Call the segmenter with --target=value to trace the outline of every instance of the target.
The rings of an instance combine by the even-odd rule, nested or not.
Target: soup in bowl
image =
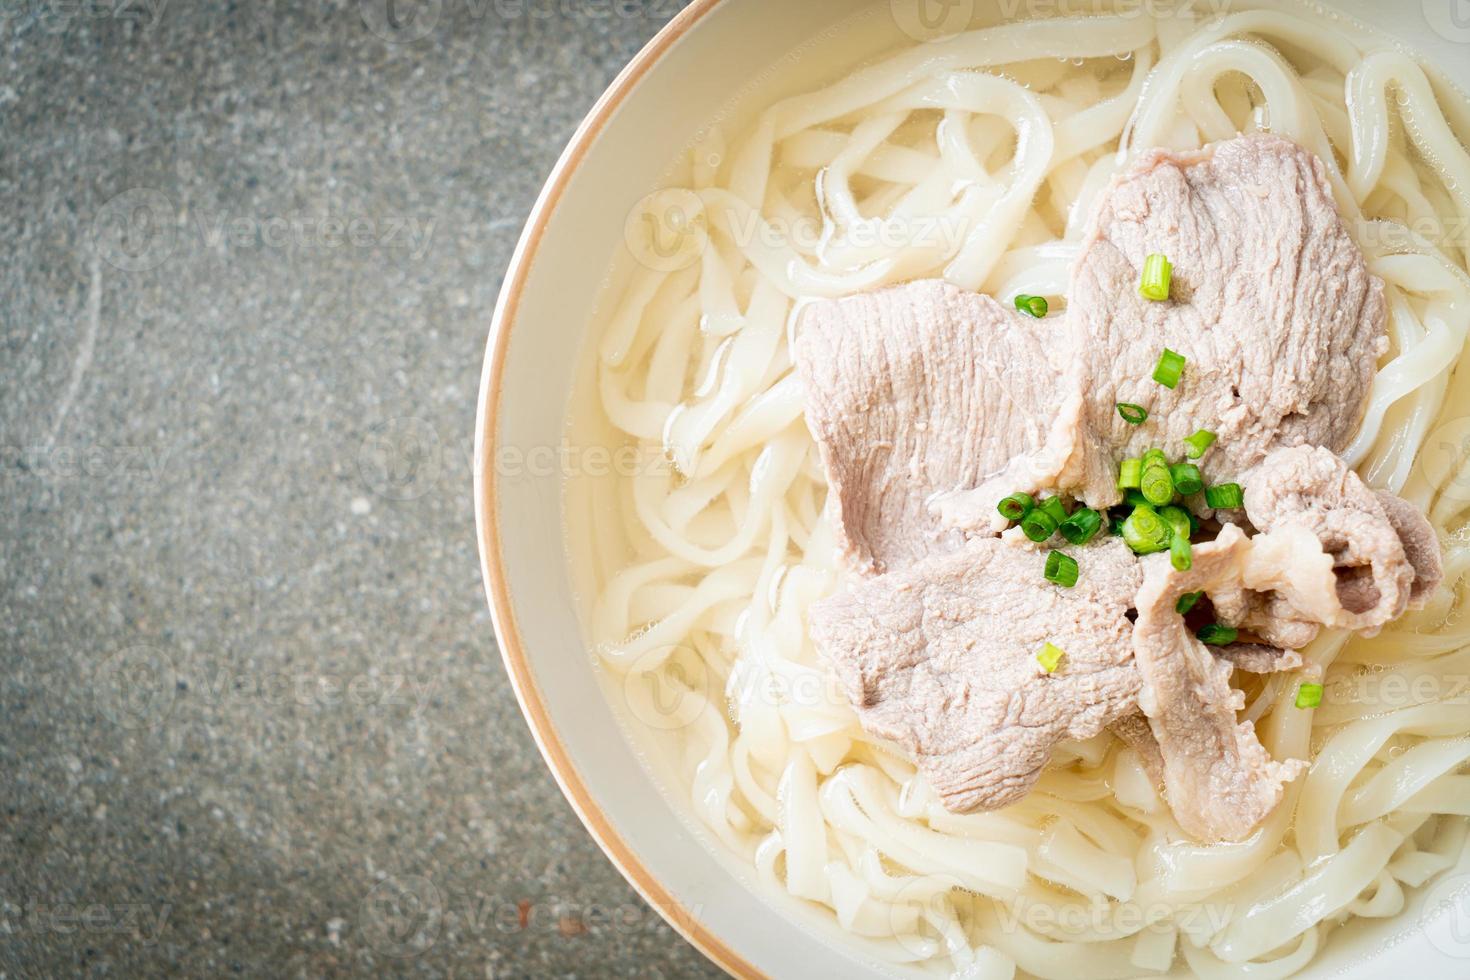
[[[531,727],[570,801],[634,886],[689,939],[732,973],[1087,977],[1376,975],[1395,965],[1446,978],[1462,974],[1469,716],[1459,574],[1465,562],[1465,386],[1455,375],[1470,318],[1470,155],[1465,152],[1464,30],[1428,2],[1421,23],[1368,24],[1384,13],[1364,5],[825,3],[726,0],[685,10],[619,78],[573,140],[530,219],[498,305],[481,397],[476,490],[485,576],[502,650]]]

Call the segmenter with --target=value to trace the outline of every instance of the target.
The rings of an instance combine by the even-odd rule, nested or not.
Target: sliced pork
[[[1293,610],[1297,618],[1371,633],[1403,613],[1411,604],[1421,604],[1442,578],[1440,550],[1431,525],[1415,508],[1395,496],[1371,490],[1338,456],[1324,448],[1304,446],[1274,451],[1245,476],[1245,510],[1252,524],[1260,530],[1249,579],[1256,590],[1276,583],[1282,610]]]
[[[829,509],[845,564],[861,574],[880,573],[959,545],[961,535],[943,530],[928,510],[928,498],[936,492],[976,487],[1014,458],[1032,452],[1045,442],[1058,414],[1059,373],[1047,356],[1063,330],[1058,318],[1037,320],[1006,309],[994,300],[932,279],[811,305],[803,313],[794,342],[794,360],[805,389],[807,423],[818,445],[829,480]]]
[[[1249,725],[1235,721],[1244,697],[1229,684],[1233,669],[1259,673],[1293,669],[1323,625],[1371,632],[1428,597],[1442,577],[1439,542],[1413,505],[1370,489],[1337,457],[1357,429],[1377,361],[1386,348],[1383,284],[1372,275],[1335,209],[1323,164],[1289,139],[1256,134],[1187,153],[1151,151],[1100,196],[1073,274],[1066,316],[1035,320],[939,281],[922,281],[807,307],[793,343],[793,358],[807,395],[806,416],[829,480],[828,513],[849,578],[838,593],[813,605],[809,629],[868,731],[907,750],[950,810],[1003,807],[1031,789],[1057,740],[1089,738],[1107,726],[1138,750],[1149,773],[1160,777],[1180,826],[1200,840],[1241,840],[1275,806],[1304,763],[1272,760]],[[1184,438],[1202,428],[1218,437],[1200,463],[1206,483],[1240,482],[1245,506],[1213,515],[1225,523],[1216,541],[1194,544],[1191,569],[1174,570],[1167,552],[1139,561],[1118,538],[1104,536],[1071,551],[1081,567],[1075,588],[1059,588],[1043,578],[1044,551],[1003,528],[995,503],[1012,492],[1060,491],[1099,509],[1119,502],[1117,463],[1156,446],[1177,461]],[[1216,621],[1242,630],[1241,642],[1208,648],[1175,609],[1182,593],[1206,592]],[[1170,258],[1173,283],[1168,301],[1147,301],[1137,293],[1144,261],[1152,253]],[[1172,390],[1152,378],[1164,348],[1185,356],[1183,376]],[[1066,652],[1056,672],[1043,670],[1035,655],[1048,641]],[[1116,411],[1120,401],[1147,409],[1144,424],[1130,425]],[[1210,517],[1201,498],[1188,504]]]
[[[1118,538],[1107,538],[1073,551],[1081,571],[1075,588],[1052,586],[1043,578],[1044,552],[992,538],[981,538],[950,554],[933,556],[896,572],[852,584],[846,590],[815,604],[810,615],[811,633],[820,653],[830,663],[866,730],[906,748],[950,810],[1000,807],[1019,799],[1031,789],[1057,740],[1087,738],[1135,712],[1140,678],[1132,663],[1130,608],[1141,581],[1140,562]],[[1045,672],[1035,656],[1048,641],[1066,652],[1055,672]]]
[[[1284,785],[1306,768],[1300,760],[1275,762],[1261,745],[1251,724],[1237,722],[1235,713],[1244,706],[1242,694],[1230,686],[1231,667],[1195,637],[1174,609],[1179,596],[1192,591],[1212,592],[1237,586],[1252,544],[1240,529],[1227,524],[1215,541],[1194,547],[1192,569],[1182,572],[1172,568],[1167,555],[1153,555],[1144,561],[1144,582],[1137,595],[1137,617],[1132,638],[1134,655],[1143,682],[1138,699],[1160,748],[1167,797],[1177,821],[1185,831],[1200,839],[1237,841],[1245,838],[1282,798]]]
[[[1077,431],[1064,431],[1020,472],[1035,473],[1034,485],[1012,490],[1058,487],[1100,508],[1118,502],[1114,464],[1156,445],[1175,453],[1184,437],[1203,427],[1219,437],[1201,465],[1208,483],[1233,481],[1277,446],[1315,445],[1341,451],[1358,428],[1377,360],[1386,349],[1386,309],[1381,280],[1374,276],[1336,211],[1324,167],[1314,155],[1286,138],[1260,134],[1224,141],[1192,152],[1150,151],[1100,195],[1070,282],[1067,319],[1071,348],[1081,363],[1065,373],[1080,388],[1085,407]],[[1163,253],[1173,265],[1170,300],[1149,301],[1138,290],[1145,257]],[[1182,380],[1172,390],[1153,380],[1153,371],[1165,347],[1187,358]],[[987,518],[981,501],[947,500],[945,515],[952,526],[970,527]],[[1119,402],[1140,405],[1150,413],[1144,425],[1129,425],[1115,409]]]

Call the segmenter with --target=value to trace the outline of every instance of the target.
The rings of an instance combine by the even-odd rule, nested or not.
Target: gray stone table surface
[[[691,976],[717,972],[645,907],[586,835],[541,763],[500,665],[480,583],[471,511],[469,454],[477,383],[489,315],[516,237],[540,184],[581,116],[623,63],[676,11],[672,0],[301,0],[8,0],[0,9],[0,870],[0,976],[163,975]]]

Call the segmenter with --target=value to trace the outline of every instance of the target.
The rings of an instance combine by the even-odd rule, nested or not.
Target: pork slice
[[[1414,572],[1414,578],[1410,587],[1408,608],[1421,608],[1443,579],[1442,550],[1435,530],[1421,511],[1408,501],[1387,492],[1379,491],[1377,496],[1387,518],[1398,536],[1406,557]]]
[[[1253,591],[1242,587],[1220,591],[1211,597],[1218,622],[1250,632],[1279,651],[1299,650],[1314,640],[1319,633],[1320,624],[1302,618],[1303,614],[1278,593]]]
[[[1300,652],[1290,649],[1284,649],[1264,643],[1237,642],[1213,648],[1211,652],[1217,658],[1242,671],[1257,674],[1275,673],[1300,667],[1303,662]]]
[[[1071,550],[1079,565],[1079,579],[1072,589],[1051,585],[1043,576],[1045,553],[995,538],[976,538],[953,553],[932,556],[895,572],[862,581],[812,606],[809,628],[818,650],[833,669],[865,729],[906,749],[949,809],[961,812],[999,807],[1022,798],[1034,784],[1058,740],[1088,738],[1135,711],[1140,679],[1131,661],[1129,610],[1141,579],[1139,562],[1116,537]],[[1058,668],[1047,674],[1035,657],[1048,641],[1066,652]]]
[[[1012,460],[1042,446],[1057,414],[1058,371],[1047,357],[1051,338],[1061,334],[1060,318],[1039,320],[1008,310],[988,296],[968,292],[941,281],[928,280],[809,305],[803,312],[794,342],[794,360],[806,394],[806,417],[829,479],[829,513],[845,565],[861,574],[878,574],[958,546],[963,538],[932,517],[926,502],[934,493],[978,486]]]
[[[1156,445],[1176,454],[1184,437],[1203,427],[1219,437],[1200,465],[1209,483],[1232,481],[1276,447],[1309,444],[1344,449],[1358,427],[1378,357],[1387,349],[1383,282],[1373,275],[1335,208],[1324,166],[1313,154],[1284,137],[1260,134],[1229,139],[1192,152],[1148,151],[1098,197],[1070,282],[1067,323],[1079,364],[1064,371],[1082,397],[1077,429],[1064,431],[1039,454],[1031,470],[1051,477],[1050,484],[1100,507],[1118,503],[1115,463]],[[1148,301],[1138,291],[1145,258],[1154,253],[1166,255],[1173,266],[1170,300]],[[1182,379],[1172,391],[1151,378],[1165,347],[1187,358]],[[984,514],[984,508],[952,502],[947,515],[955,527]],[[1116,412],[1117,403],[1138,404],[1150,413],[1144,425],[1130,425]]]
[[[1338,456],[1325,448],[1304,446],[1275,450],[1245,476],[1245,509],[1250,521],[1261,531],[1248,577],[1256,589],[1273,583],[1260,581],[1269,574],[1286,606],[1297,609],[1299,618],[1370,633],[1401,614],[1412,604],[1421,605],[1443,577],[1440,550],[1432,527],[1413,506],[1393,496],[1370,489]]]
[[[1203,841],[1238,841],[1248,836],[1281,799],[1285,785],[1306,767],[1302,760],[1274,761],[1257,739],[1252,724],[1236,722],[1236,712],[1243,707],[1243,695],[1230,686],[1231,666],[1194,637],[1174,607],[1180,595],[1193,591],[1213,592],[1237,586],[1252,545],[1239,528],[1227,524],[1215,541],[1195,546],[1191,570],[1176,571],[1163,553],[1144,560],[1144,581],[1137,595],[1137,618],[1133,633],[1133,651],[1143,683],[1138,700],[1158,744],[1163,761],[1165,792],[1177,821],[1186,832]]]

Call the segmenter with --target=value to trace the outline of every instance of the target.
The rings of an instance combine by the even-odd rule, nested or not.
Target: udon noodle
[[[1460,580],[1470,560],[1470,381],[1456,374],[1470,316],[1470,160],[1426,74],[1409,54],[1320,18],[1249,9],[1206,20],[1115,15],[1021,21],[904,47],[817,90],[770,105],[738,141],[711,129],[693,147],[679,186],[650,196],[630,223],[642,261],[601,333],[596,365],[601,409],[615,427],[671,465],[644,467],[615,485],[625,563],[601,581],[591,630],[634,715],[661,728],[682,762],[698,818],[768,886],[806,901],[840,924],[861,952],[886,962],[975,977],[1113,978],[1187,969],[1202,977],[1282,978],[1301,970],[1348,917],[1394,917],[1414,890],[1461,859],[1470,810],[1470,631]],[[1367,639],[1327,631],[1304,652],[1309,676],[1321,671],[1328,696],[1315,711],[1292,705],[1293,676],[1244,679],[1247,718],[1275,758],[1311,758],[1313,765],[1254,836],[1241,844],[1201,845],[1181,833],[1132,750],[1108,735],[1062,748],[1030,797],[1002,811],[959,816],[944,809],[907,761],[865,733],[817,658],[804,629],[806,607],[836,587],[832,536],[822,517],[826,493],[788,346],[802,302],[931,275],[1008,300],[1024,291],[1062,308],[1069,269],[1094,194],[1143,147],[1189,148],[1257,129],[1289,135],[1325,161],[1340,210],[1388,292],[1390,341],[1348,460],[1371,485],[1400,493],[1429,514],[1446,547],[1446,583],[1426,607]]]

